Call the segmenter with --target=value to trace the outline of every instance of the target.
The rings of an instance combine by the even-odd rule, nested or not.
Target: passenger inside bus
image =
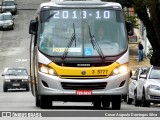
[[[101,41],[106,39],[105,36],[105,32],[103,27],[100,27],[98,31],[98,40]]]
[[[111,41],[110,35],[107,34],[106,29],[102,26],[101,25],[98,29],[96,37],[95,37],[98,42],[105,42],[106,44],[106,42],[110,43]]]

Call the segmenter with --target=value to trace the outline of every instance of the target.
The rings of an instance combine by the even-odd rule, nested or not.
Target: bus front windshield
[[[63,56],[65,52],[67,53],[66,57],[96,57],[102,55],[98,52],[100,49],[101,53],[105,56],[114,56],[119,54],[123,52],[127,49],[127,43],[124,25],[124,23],[121,11],[116,10],[100,9],[58,9],[54,10],[47,10],[41,11],[40,18],[40,32],[38,37],[39,45],[39,50],[44,53],[51,56]],[[97,49],[97,45],[98,47],[99,45],[98,50]]]

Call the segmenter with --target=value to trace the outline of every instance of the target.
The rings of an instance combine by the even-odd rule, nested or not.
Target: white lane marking
[[[25,62],[29,61],[29,59],[16,59],[16,62]]]

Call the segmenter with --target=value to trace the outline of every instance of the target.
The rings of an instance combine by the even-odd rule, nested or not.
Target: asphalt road
[[[46,1],[50,1],[48,0],[17,0],[19,11],[18,9],[18,13],[15,17],[15,29],[13,30],[0,31],[0,73],[1,75],[5,67],[24,67],[28,69],[29,71],[29,50],[30,36],[28,33],[29,24],[30,20],[34,17],[35,11],[34,9],[37,8],[40,3]],[[22,89],[23,90],[10,90],[9,92],[5,93],[3,91],[3,78],[4,77],[0,76],[0,111],[42,111],[41,109],[35,106],[35,99],[32,95],[31,92],[27,92]],[[92,103],[74,103],[70,102],[70,103],[57,102],[53,102],[54,107],[48,110],[42,110],[45,111],[68,111],[72,110],[77,111],[95,111],[97,110],[93,109]],[[121,111],[138,111],[136,110],[143,111],[158,111],[160,110],[160,106],[155,104],[148,108],[138,107],[133,106],[135,105],[127,105],[126,103],[122,102],[122,106]],[[100,111],[106,111],[111,109],[100,109]]]

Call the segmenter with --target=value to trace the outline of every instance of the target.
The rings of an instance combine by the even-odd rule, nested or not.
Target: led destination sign
[[[93,10],[94,11],[88,10],[82,10],[84,11],[76,10],[54,10],[54,11],[53,15],[54,14],[53,18],[56,19],[62,18],[65,19],[71,19],[69,18],[73,19],[77,19],[81,18],[86,19],[90,17],[94,17],[96,19],[109,19],[110,17],[110,11],[106,10],[102,11],[104,10],[95,10],[97,11]]]

